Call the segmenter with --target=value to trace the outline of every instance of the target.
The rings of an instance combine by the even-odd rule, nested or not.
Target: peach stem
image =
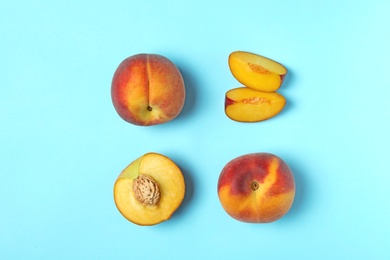
[[[259,184],[255,181],[254,180],[251,184],[251,189],[254,191],[258,189],[259,188]]]

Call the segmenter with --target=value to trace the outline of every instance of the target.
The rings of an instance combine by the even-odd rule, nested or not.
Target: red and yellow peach
[[[113,104],[120,117],[126,121],[133,124],[146,126],[160,124],[170,121],[178,116],[184,106],[185,98],[185,85],[181,74],[177,67],[170,60],[163,56],[155,54],[138,54],[129,57],[120,63],[113,76],[111,87],[111,95]]]
[[[279,219],[287,213],[291,207],[294,200],[295,192],[295,184],[293,175],[289,167],[282,159],[275,155],[268,153],[253,153],[238,157],[232,160],[223,168],[218,181],[218,196],[222,206],[227,213],[232,217],[240,221],[254,223],[266,223],[275,221]]]

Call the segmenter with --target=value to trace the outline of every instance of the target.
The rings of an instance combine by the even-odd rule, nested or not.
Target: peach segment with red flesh
[[[134,161],[130,164],[121,172],[114,185],[114,200],[117,207],[120,212],[125,218],[134,223],[143,226],[148,226],[157,224],[169,219],[183,201],[185,193],[185,183],[184,178],[180,169],[172,160],[165,156],[157,153],[147,153]]]
[[[111,96],[114,107],[121,118],[130,123],[144,126],[160,124],[167,122],[178,116],[184,106],[185,98],[185,85],[181,74],[177,67],[167,58],[163,56],[155,54],[139,54],[129,57],[120,63],[113,76],[111,87]]]
[[[233,89],[228,91],[225,96],[225,112],[228,117],[233,120],[241,122],[256,122],[265,120],[275,116],[284,108],[286,102],[285,98],[281,95],[275,92],[262,92],[251,89],[244,87]]]
[[[267,92],[271,92],[275,91],[280,88],[285,76],[287,73],[287,69],[281,64],[275,61],[260,55],[248,52],[240,51],[235,51],[230,54],[228,60],[229,67],[232,74],[238,81],[247,87],[257,90]]]
[[[268,153],[253,153],[238,157],[232,160],[223,168],[218,181],[218,196],[222,206],[227,213],[232,217],[240,221],[252,223],[266,223],[275,221],[279,219],[287,213],[291,207],[295,196],[295,184],[293,175],[287,164],[280,158],[275,155]]]

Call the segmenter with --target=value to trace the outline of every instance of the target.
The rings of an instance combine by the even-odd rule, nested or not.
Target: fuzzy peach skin
[[[293,175],[287,164],[283,160],[277,156],[269,153],[253,153],[238,157],[232,160],[223,168],[218,181],[218,195],[222,206],[227,213],[232,217],[240,221],[252,223],[266,223],[275,221],[279,219],[287,213],[291,207],[295,196],[295,184]]]
[[[113,104],[120,117],[131,124],[147,126],[165,123],[177,117],[183,108],[185,100],[185,85],[181,74],[177,67],[170,60],[163,56],[155,54],[139,54],[129,57],[120,63],[113,76],[111,87],[111,95]]]
[[[275,61],[260,55],[248,52],[242,51],[235,51],[230,54],[228,60],[229,67],[232,74],[238,81],[247,87],[257,90],[267,92],[271,92],[275,91],[279,89],[287,73],[287,69],[281,64]]]

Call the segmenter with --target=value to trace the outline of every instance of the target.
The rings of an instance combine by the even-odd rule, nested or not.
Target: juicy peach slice
[[[267,92],[271,92],[275,91],[280,88],[284,78],[287,73],[287,70],[284,66],[277,62],[268,58],[253,53],[240,51],[236,51],[229,55],[228,63],[232,74],[239,82],[248,87],[257,90]]]
[[[171,216],[181,204],[184,198],[185,192],[185,182],[181,171],[175,163],[167,157],[163,155],[155,153],[147,153],[134,161],[123,170],[117,179],[114,186],[114,197],[115,203],[119,211],[125,218],[134,223],[143,226],[147,226],[154,225],[169,219]]]
[[[262,92],[251,89],[244,87],[233,89],[227,92],[225,98],[225,112],[228,117],[233,120],[241,122],[256,122],[265,120],[270,118],[278,114],[284,107],[286,102],[285,98],[281,95],[275,92]]]

